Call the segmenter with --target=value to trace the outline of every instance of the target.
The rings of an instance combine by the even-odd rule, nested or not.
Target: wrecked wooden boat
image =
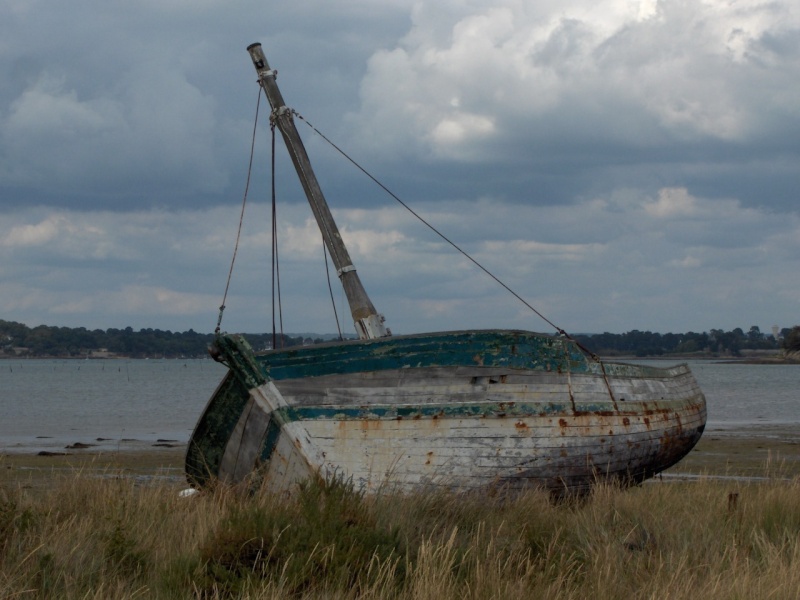
[[[299,481],[318,476],[339,476],[351,481],[358,489],[407,491],[436,486],[462,490],[496,487],[513,490],[539,486],[557,493],[586,493],[596,481],[641,482],[680,461],[700,439],[706,422],[706,400],[687,365],[664,368],[601,361],[560,330],[558,335],[512,330],[476,330],[393,336],[365,292],[325,201],[294,123],[259,43],[247,48],[272,109],[272,119],[283,136],[348,299],[359,339],[255,353],[243,337],[218,333],[212,354],[229,368],[198,421],[187,450],[186,471],[190,483],[198,488],[217,480],[285,492]]]

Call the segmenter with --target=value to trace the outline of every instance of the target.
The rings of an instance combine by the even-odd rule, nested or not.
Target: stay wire
[[[339,340],[343,340],[343,337],[336,307],[333,290],[331,282],[327,248],[323,237],[323,245],[322,243],[325,263],[325,268],[330,296],[338,333],[339,337]]]
[[[224,293],[222,302],[219,308],[219,313],[215,333],[219,334],[221,330],[221,324],[232,277],[233,270],[238,251],[243,223],[244,216],[251,178],[254,155],[254,151],[257,129],[261,98],[261,89],[259,88],[258,92],[253,131],[252,135],[249,162],[248,169],[239,222],[233,254]]]
[[[292,114],[304,122],[316,133],[352,164],[422,223],[466,258],[540,318],[554,329],[557,333],[575,341],[565,330],[557,326],[511,288],[464,250],[421,216],[382,183],[301,115],[292,109]],[[579,344],[582,349],[594,357],[593,353]]]
[[[272,325],[273,341],[272,345],[273,349],[277,348],[277,340],[275,315],[276,301],[276,289],[277,291],[277,300],[278,314],[280,329],[280,343],[282,348],[284,337],[283,333],[282,308],[280,286],[280,279],[278,245],[277,215],[276,184],[276,156],[275,147],[276,143],[275,128],[275,124],[273,120],[271,123],[271,149],[272,153],[271,162],[271,184],[272,218]]]

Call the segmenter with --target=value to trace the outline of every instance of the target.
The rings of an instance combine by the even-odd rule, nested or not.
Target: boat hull
[[[222,351],[231,369],[210,401],[194,433],[187,454],[187,475],[196,486],[217,479],[230,483],[250,482],[278,492],[314,475],[337,475],[351,480],[358,488],[410,490],[434,486],[459,489],[544,487],[555,492],[583,493],[599,480],[639,482],[675,464],[698,442],[706,422],[705,399],[686,365],[666,369],[592,361],[567,339],[528,332],[491,331],[435,334],[330,345],[254,355],[238,340]]]

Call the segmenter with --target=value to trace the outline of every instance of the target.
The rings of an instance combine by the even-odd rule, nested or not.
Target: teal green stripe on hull
[[[253,354],[247,343],[238,336],[220,336],[217,341],[221,353],[232,368],[248,387],[255,387],[268,380],[296,379],[333,374],[351,374],[408,368],[478,366],[579,373],[597,372],[596,364],[590,362],[574,342],[563,338],[521,331],[488,330],[476,331],[437,333],[333,343]]]
[[[569,403],[496,403],[488,402],[477,404],[448,404],[408,406],[391,406],[331,407],[313,406],[284,408],[278,411],[286,422],[309,420],[357,420],[376,419],[389,420],[445,417],[449,418],[516,417],[543,417],[568,414],[572,416],[594,415],[601,416],[647,416],[658,413],[659,410],[647,410],[638,405],[636,409],[611,411],[609,403],[599,404],[578,403],[575,408]]]
[[[562,338],[519,332],[482,331],[478,332],[460,332],[397,337],[318,346],[280,352],[259,354],[256,358],[264,376],[276,380],[301,378],[335,373],[342,374],[392,369],[458,366],[491,366],[558,371],[584,372],[588,371],[586,358],[574,344]]]
[[[269,380],[297,379],[334,374],[352,374],[408,368],[478,366],[579,374],[583,373],[602,374],[602,369],[599,363],[589,359],[574,342],[566,338],[531,332],[508,330],[484,330],[476,331],[433,333],[384,338],[373,340],[357,340],[262,352],[255,354],[244,339],[238,336],[219,336],[217,343],[230,366],[248,387],[255,387]],[[668,370],[640,365],[605,363],[605,374],[624,377],[664,377]]]

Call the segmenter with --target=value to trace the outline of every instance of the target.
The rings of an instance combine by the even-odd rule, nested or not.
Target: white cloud
[[[55,131],[67,134],[80,134],[96,132],[108,126],[120,116],[116,107],[103,101],[97,102],[83,102],[79,100],[75,90],[65,90],[64,76],[53,77],[46,73],[32,87],[26,90],[12,103],[7,125],[10,134],[32,136],[47,135]]]
[[[104,302],[109,301],[114,311],[122,314],[165,315],[173,316],[188,315],[198,315],[208,312],[210,305],[218,299],[215,295],[182,292],[162,286],[126,285],[119,290],[104,294],[100,301]]]
[[[690,216],[697,213],[697,209],[695,199],[689,194],[685,188],[666,188],[659,191],[658,197],[656,201],[644,204],[644,210],[652,216],[659,217]]]
[[[683,268],[696,268],[701,266],[701,262],[699,258],[691,255],[688,255],[681,259],[673,260],[668,263],[670,266],[675,266]]]
[[[490,256],[506,258],[511,257],[520,262],[527,261],[540,262],[544,261],[563,262],[580,262],[596,258],[603,250],[604,244],[546,243],[530,240],[511,239],[513,240],[495,240],[487,242],[483,245],[481,253]]]
[[[65,213],[53,213],[36,223],[12,225],[0,245],[10,249],[32,249],[49,253],[61,259],[93,259],[97,260],[110,258],[114,251],[115,245],[108,232],[99,226],[85,223],[79,218]]]
[[[0,179],[6,185],[33,186],[73,193],[78,190],[87,195],[99,193],[125,197],[131,184],[142,190],[159,186],[163,189],[183,187],[205,193],[221,191],[227,182],[227,174],[215,153],[217,138],[213,101],[186,80],[185,75],[177,74],[167,65],[152,62],[127,68],[108,84],[93,90],[69,79],[66,74],[45,70],[11,100],[7,110],[0,113],[0,149],[5,154]]]
[[[496,130],[492,119],[484,116],[459,112],[455,112],[436,124],[431,133],[432,144],[438,154],[450,157],[458,157],[459,153],[457,149],[480,138],[488,137]]]
[[[666,331],[743,326],[791,321],[797,309],[787,278],[800,256],[800,218],[795,214],[778,214],[746,208],[736,202],[707,199],[681,189],[664,189],[653,195],[630,189],[615,196],[594,198],[576,206],[524,207],[493,200],[451,202],[445,212],[434,202],[414,207],[557,325],[573,331],[622,331],[637,328]],[[37,210],[0,217],[0,231],[13,232],[1,247],[0,305],[17,320],[101,327],[155,327],[209,331],[213,328],[229,265],[238,217],[237,209],[221,207],[203,211],[114,213],[65,211],[45,219]],[[476,267],[399,208],[338,210],[337,218],[365,286],[395,332],[492,327],[548,328]],[[281,210],[281,274],[285,322],[297,331],[334,331],[318,233],[306,207],[298,205]],[[247,331],[264,330],[269,310],[269,223],[246,224],[229,296],[226,323]],[[110,232],[116,232],[105,258],[80,249],[79,239],[89,248]],[[351,331],[340,291],[334,289],[345,331]],[[736,321],[740,302],[748,303],[747,324]],[[266,213],[265,206],[253,205],[251,217]],[[45,264],[57,265],[57,271],[42,270]]]
[[[58,224],[63,218],[52,216],[37,224],[17,226],[13,227],[2,242],[4,246],[22,246],[39,245],[51,241],[58,234]]]
[[[361,139],[388,152],[411,142],[436,155],[474,160],[480,143],[500,139],[512,127],[533,132],[547,128],[552,118],[564,123],[593,114],[594,126],[612,138],[633,121],[640,126],[623,134],[632,142],[647,143],[647,137],[668,135],[681,139],[745,140],[754,133],[768,107],[798,117],[798,108],[787,106],[783,94],[762,95],[745,82],[758,81],[758,86],[786,88],[787,70],[800,75],[796,60],[776,54],[768,42],[800,27],[800,16],[786,5],[756,1],[732,3],[614,2],[521,3],[515,0],[502,0],[490,2],[448,3],[446,9],[427,1],[416,5],[412,28],[396,47],[374,53],[361,89],[362,105],[359,116],[367,124]],[[468,123],[479,124],[478,136],[470,136]],[[484,144],[483,157],[497,145]],[[776,69],[765,72],[764,65],[777,65]],[[788,83],[796,93],[800,84]]]

